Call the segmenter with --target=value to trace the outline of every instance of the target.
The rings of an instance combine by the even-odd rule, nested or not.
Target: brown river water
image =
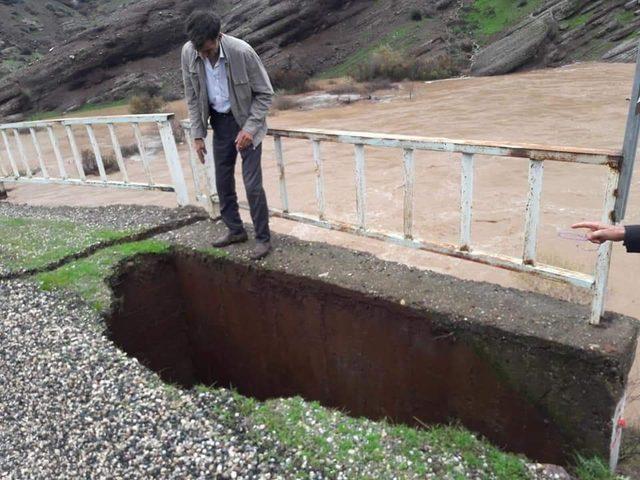
[[[301,111],[279,111],[270,119],[271,128],[318,128],[391,133],[473,140],[502,141],[580,147],[621,149],[634,71],[634,65],[593,63],[498,77],[458,79],[401,86],[399,90],[378,92],[383,101],[364,101],[338,107]],[[601,218],[607,167],[545,162],[538,253],[539,261],[592,274],[596,252],[589,244],[565,237],[572,222]],[[526,201],[528,163],[525,159],[476,156],[472,235],[473,246],[486,251],[516,256],[522,254],[524,211]],[[281,220],[273,220],[273,230],[305,239],[332,243],[373,253],[381,258],[460,277],[539,291],[575,301],[589,301],[585,293],[559,284],[468,262]],[[457,244],[459,225],[460,158],[458,154],[417,152],[415,159],[416,169],[414,234],[421,239]],[[394,149],[366,148],[366,160],[368,227],[401,233],[403,196],[402,151]],[[61,186],[9,186],[10,201],[38,205],[71,205],[94,206],[118,203],[133,203],[176,206],[173,194]],[[329,219],[356,222],[353,146],[323,143],[326,213]],[[315,177],[311,145],[307,141],[283,139],[291,211],[316,214]],[[640,256],[627,255],[620,244],[614,250],[606,309],[640,318],[640,300],[633,279],[640,265]],[[263,159],[264,183],[271,205],[280,208],[278,180],[272,141],[266,139]],[[144,128],[155,180],[170,183],[167,170],[151,128]],[[635,385],[626,417],[640,425],[640,362],[636,362],[632,376]],[[625,223],[640,223],[640,176],[635,172]],[[143,166],[134,158],[126,162],[131,178],[142,181]],[[185,146],[180,145],[188,185],[193,188]],[[134,143],[132,132],[118,128],[121,145]],[[101,146],[108,153],[108,132],[95,128]],[[125,114],[126,106],[82,115]],[[183,119],[186,110],[182,102],[176,102],[168,108]],[[67,163],[72,158],[63,136],[62,149]],[[50,170],[56,172],[55,161],[46,160]],[[86,144],[86,135],[78,135],[78,143]],[[53,158],[53,153],[44,148],[44,157]],[[244,195],[238,175],[240,197]],[[71,162],[66,169],[74,172]]]

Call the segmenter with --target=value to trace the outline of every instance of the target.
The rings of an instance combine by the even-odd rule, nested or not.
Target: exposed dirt
[[[411,422],[414,416],[428,422],[442,422],[455,417],[499,444],[548,462],[567,461],[574,448],[605,454],[608,448],[610,420],[635,348],[636,325],[627,318],[612,315],[602,328],[594,330],[583,321],[587,310],[576,305],[477,282],[468,282],[437,274],[422,272],[344,249],[277,236],[278,250],[257,268],[245,260],[246,245],[230,249],[231,260],[183,251],[176,257],[153,257],[149,262],[129,261],[111,283],[119,299],[110,324],[116,340],[129,352],[147,360],[154,369],[164,372],[167,379],[189,385],[201,381],[235,385],[244,393],[261,397],[298,394],[362,415]],[[177,245],[206,245],[221,227],[203,222],[163,236]]]

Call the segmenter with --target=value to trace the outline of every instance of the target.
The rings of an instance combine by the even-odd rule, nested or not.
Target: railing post
[[[18,151],[20,155],[20,158],[25,169],[26,174],[30,178],[34,175],[29,165],[19,132],[17,129],[13,129],[13,131],[15,142],[18,148]]]
[[[215,167],[212,155],[206,155],[204,164],[205,182],[205,193],[201,194],[207,197],[207,209],[212,217],[217,214],[215,205],[216,201],[217,189],[215,181]],[[198,180],[198,168],[197,163],[200,161],[195,151],[194,145],[194,141],[191,135],[190,126],[187,122],[181,123],[185,133],[185,141],[187,142],[189,153],[189,159],[196,188],[200,191],[200,184]]]
[[[415,170],[414,163],[414,150],[410,149],[404,149],[403,159],[404,169],[404,194],[403,225],[404,235],[405,239],[413,239],[413,221],[414,199]]]
[[[274,139],[274,144],[276,159],[278,167],[279,173],[279,178],[280,194],[282,206],[282,210],[285,214],[289,212],[289,207],[287,187],[286,182],[285,167],[282,143],[281,137],[275,134]]]
[[[140,156],[146,174],[148,179],[149,185],[153,185],[154,183],[144,143],[144,139],[139,125],[137,122],[132,124],[137,143]],[[171,131],[171,135],[173,138],[173,134]],[[173,142],[175,146],[175,138]],[[162,128],[159,129],[162,130]]]
[[[472,212],[474,177],[474,158],[473,154],[464,153],[462,156],[461,193],[461,216],[460,239],[460,251],[470,251],[471,247],[471,234]]]
[[[60,178],[67,180],[66,179],[68,178],[66,170],[64,165],[64,161],[59,147],[59,143],[54,131],[51,125],[47,125],[47,130],[54,152],[57,161]]]
[[[72,129],[70,125],[65,125],[65,129],[67,136],[72,152],[73,157],[75,162],[77,171],[79,176],[82,181],[86,181],[86,177],[82,163],[82,159],[75,140],[74,134]]]
[[[640,129],[640,43],[637,48],[638,52],[637,55],[635,75],[631,94],[625,134],[623,145],[623,157],[618,190],[618,195],[615,206],[615,221],[620,222],[624,219],[635,161],[637,152],[638,140]]]
[[[325,206],[324,183],[323,164],[321,154],[320,141],[316,140],[312,140],[314,161],[315,165],[316,181],[316,193],[318,209],[318,214],[319,220],[325,220]]]
[[[196,156],[192,143],[191,137],[189,132],[185,128],[185,140],[187,144],[188,150],[189,163],[196,191],[196,199],[198,200],[202,197],[207,197],[207,201],[209,204],[211,200],[207,194],[203,191],[200,183],[197,163]]]
[[[163,146],[165,155],[170,171],[177,198],[177,201],[180,206],[188,205],[189,201],[188,192],[175,140],[170,122],[168,121],[159,122],[158,125]]]
[[[42,175],[45,179],[49,179],[49,174],[46,165],[44,161],[39,143],[36,132],[34,128],[30,128],[30,133],[39,163],[41,169]]]
[[[100,177],[103,182],[107,182],[108,181],[99,145],[95,136],[93,128],[91,124],[85,125],[94,154]]]
[[[5,130],[0,130],[0,133],[3,138],[3,140],[11,168],[15,177],[17,178],[20,177],[20,173],[14,158],[13,155],[8,138],[6,134]]]
[[[113,149],[120,172],[121,172],[124,183],[129,183],[128,175],[122,154],[121,148],[119,143],[115,129],[114,124],[110,123],[107,126],[109,131]]]
[[[605,299],[611,260],[613,244],[609,241],[600,245],[596,264],[596,268],[592,290],[593,296],[590,320],[591,325],[598,325],[604,311]],[[614,168],[610,168],[605,197],[604,209],[602,222],[608,224],[615,224],[615,206],[618,186],[620,179],[620,172]]]
[[[4,176],[2,177],[7,177],[9,176],[7,170],[6,170],[2,160],[2,155],[0,155],[0,175]]]
[[[360,144],[355,144],[355,167],[356,189],[356,199],[357,219],[358,227],[364,231],[366,228],[366,186],[365,163],[365,154],[364,145]]]
[[[537,160],[530,160],[528,181],[529,185],[529,190],[526,208],[526,215],[524,235],[524,242],[523,263],[527,265],[535,265],[537,249],[537,240],[540,212],[540,202],[542,189],[543,173],[544,166],[543,161]]]

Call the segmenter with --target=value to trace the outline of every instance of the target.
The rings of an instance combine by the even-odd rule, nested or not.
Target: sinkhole
[[[491,367],[455,330],[438,330],[424,312],[308,277],[301,277],[191,251],[178,251],[161,255],[143,255],[122,263],[110,282],[115,300],[107,320],[109,335],[118,346],[169,382],[188,388],[198,384],[233,387],[243,394],[260,400],[298,395],[357,416],[416,425],[457,421],[511,451],[522,452],[537,460],[561,463],[563,437],[548,418],[507,385]]]

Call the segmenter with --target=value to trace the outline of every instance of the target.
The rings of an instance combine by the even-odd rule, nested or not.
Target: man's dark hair
[[[217,40],[221,29],[221,20],[217,15],[211,12],[203,10],[192,12],[187,19],[186,28],[186,33],[189,39],[197,50],[201,50],[208,39],[209,40]]]

